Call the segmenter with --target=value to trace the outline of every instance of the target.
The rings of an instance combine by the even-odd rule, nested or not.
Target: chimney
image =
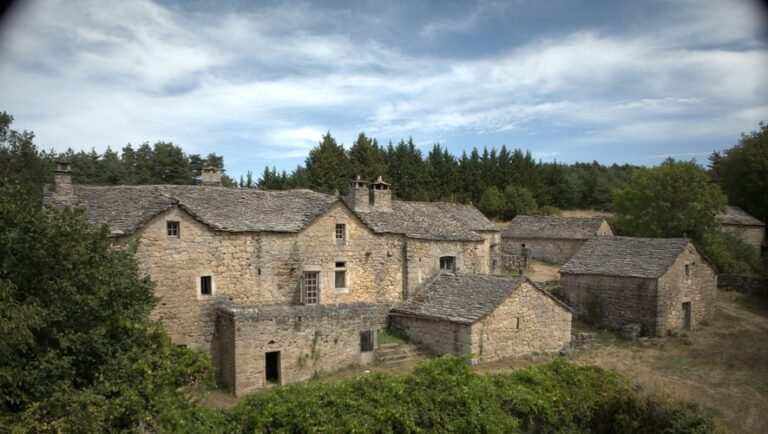
[[[202,167],[202,185],[207,186],[221,186],[221,170],[217,167],[210,166]]]
[[[74,197],[74,192],[71,177],[71,165],[66,159],[59,159],[56,164],[56,168],[54,171],[54,187],[53,196],[54,200],[59,202],[64,201],[71,201]]]
[[[367,211],[370,209],[369,204],[369,197],[368,182],[361,179],[360,175],[357,175],[356,179],[352,180],[348,188],[347,194],[347,198],[350,205],[355,211]]]
[[[391,211],[391,193],[390,184],[384,182],[380,175],[372,185],[370,193],[370,205],[372,209],[383,211]]]

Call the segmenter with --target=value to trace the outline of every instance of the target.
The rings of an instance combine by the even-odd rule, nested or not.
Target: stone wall
[[[748,274],[719,274],[717,277],[717,285],[719,289],[742,291],[749,292],[760,292],[768,290],[768,281],[758,275]]]
[[[391,313],[389,320],[390,327],[427,347],[434,353],[439,355],[450,354],[468,354],[472,352],[472,341],[471,326],[467,324],[461,324],[439,319],[419,318]]]
[[[444,241],[418,240],[408,239],[406,243],[407,271],[407,286],[410,291],[432,278],[440,269],[440,257],[447,256],[452,256],[456,258],[456,273],[490,274],[488,258],[490,254],[490,246],[487,242],[476,241]]]
[[[156,294],[159,299],[153,317],[162,321],[174,342],[206,350],[210,348],[214,322],[213,301],[216,295],[233,302],[251,305],[290,305],[299,303],[303,271],[316,271],[320,273],[320,303],[342,303],[364,301],[386,302],[401,299],[404,290],[402,238],[395,235],[375,235],[342,204],[337,204],[298,233],[230,233],[213,231],[180,209],[174,208],[154,218],[134,235],[140,240],[136,256],[145,272],[156,282]],[[335,275],[337,262],[344,262],[347,282],[344,288],[335,288]],[[200,295],[200,276],[212,276],[213,296]],[[179,221],[180,233],[178,237],[168,237],[166,229],[166,221]],[[346,224],[346,240],[335,240],[336,223]]]
[[[494,360],[534,353],[548,353],[557,352],[570,344],[572,316],[571,312],[559,303],[528,283],[524,283],[489,315],[472,325],[472,354],[479,354],[483,360]]]
[[[663,334],[668,330],[678,330],[684,328],[682,308],[683,303],[690,303],[691,315],[691,327],[694,328],[703,321],[712,319],[715,313],[715,307],[717,292],[716,274],[708,262],[704,260],[692,243],[690,243],[663,276],[659,280],[658,289],[656,335]]]
[[[567,262],[585,242],[586,240],[545,239],[517,238],[503,237],[502,240],[502,252],[506,254],[511,254],[518,255],[523,254],[522,245],[525,244],[525,248],[529,250],[532,259],[549,261],[553,261],[561,264]]]
[[[628,323],[639,323],[643,325],[644,333],[655,334],[656,330],[657,303],[656,298],[657,280],[634,277],[628,277],[561,273],[561,291],[567,301],[568,305],[572,307],[577,318],[582,318],[597,324],[617,329]]]
[[[375,341],[376,334],[385,326],[388,304],[351,303],[338,305],[276,306],[248,308],[221,306],[218,311],[217,329],[218,371],[217,378],[238,397],[273,384],[286,384],[310,379],[321,373],[334,371],[350,365],[371,363],[374,359],[375,351],[361,352],[361,331],[371,330]],[[266,376],[266,353],[279,352],[279,379],[274,383],[268,382]]]
[[[748,244],[752,246],[759,252],[761,251],[761,247],[765,242],[765,226],[759,226],[729,225],[723,224],[721,227],[722,231],[733,234]]]
[[[521,269],[526,269],[529,265],[529,261],[526,255],[520,254],[502,254],[502,266],[505,271],[517,271]]]

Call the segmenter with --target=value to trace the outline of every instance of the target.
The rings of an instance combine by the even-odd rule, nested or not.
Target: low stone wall
[[[717,283],[718,289],[732,290],[750,292],[763,292],[768,290],[768,281],[762,278],[758,275],[748,274],[719,274],[717,277]]]
[[[220,306],[217,313],[216,356],[219,381],[228,387],[233,394],[239,396],[273,384],[285,384],[307,380],[323,372],[331,372],[350,365],[374,362],[375,351],[361,351],[361,332],[371,331],[374,349],[376,346],[376,335],[386,324],[386,317],[390,306],[386,304],[360,303],[348,304],[292,306],[241,307],[233,306]],[[277,378],[268,379],[270,358],[277,359]]]
[[[472,350],[472,340],[470,325],[454,323],[449,321],[392,314],[389,318],[389,324],[391,328],[415,341],[420,343],[427,347],[434,353],[439,355],[448,354],[469,354]]]
[[[522,269],[526,269],[529,263],[529,259],[526,255],[520,254],[508,254],[506,253],[501,255],[503,271],[516,271]]]

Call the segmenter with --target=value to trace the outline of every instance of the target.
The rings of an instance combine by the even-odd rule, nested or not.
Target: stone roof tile
[[[489,275],[441,273],[419,292],[394,306],[391,313],[396,314],[436,319],[465,324],[472,324],[483,318],[495,310],[514,291],[524,283],[529,283],[535,288],[541,291],[564,309],[569,310],[567,307],[523,276],[514,277]]]
[[[680,255],[689,242],[686,238],[645,238],[623,237],[596,237],[588,240],[560,270],[560,274],[586,274],[649,278],[657,278],[664,274]]]
[[[606,220],[602,217],[566,217],[517,215],[502,233],[502,237],[511,238],[563,239],[574,239],[583,240],[596,236],[601,224]]]
[[[758,226],[765,226],[765,224],[750,214],[738,207],[734,206],[727,206],[725,212],[716,215],[716,219],[720,224],[733,225]]]

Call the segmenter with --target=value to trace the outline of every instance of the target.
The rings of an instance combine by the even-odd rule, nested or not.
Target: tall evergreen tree
[[[311,189],[326,193],[332,193],[335,191],[344,191],[351,177],[349,161],[346,153],[342,145],[337,144],[336,140],[332,137],[329,131],[322,138],[321,142],[314,148],[310,151],[305,163],[307,178]]]
[[[375,179],[376,177],[385,175],[387,171],[386,156],[384,151],[378,144],[377,140],[367,137],[362,131],[349,150],[349,158],[352,176],[361,176],[361,178],[369,181]]]

